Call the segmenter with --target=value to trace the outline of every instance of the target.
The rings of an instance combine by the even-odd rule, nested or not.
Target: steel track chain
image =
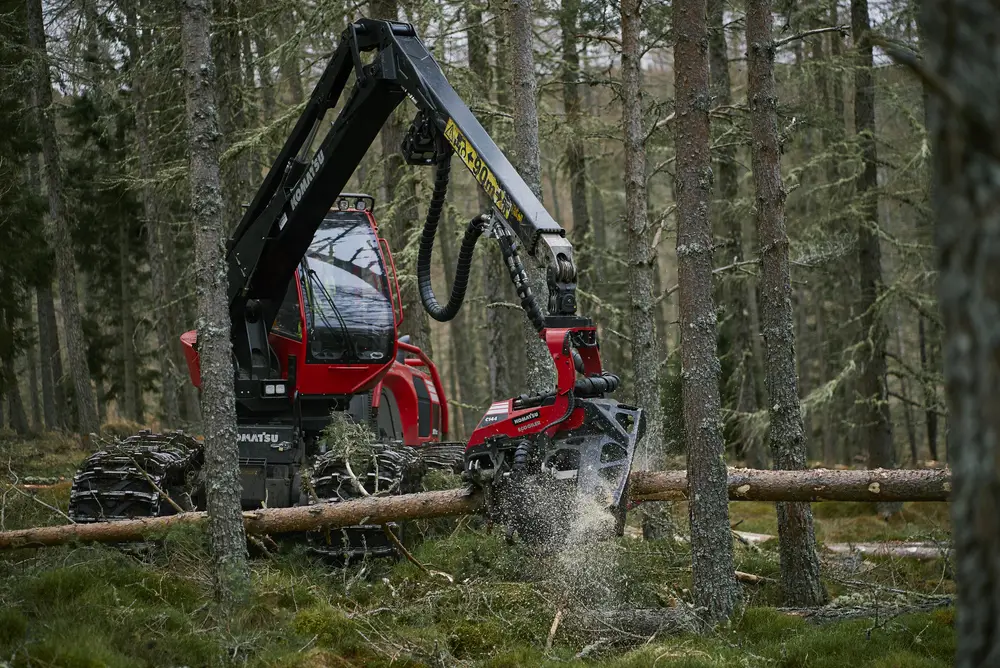
[[[78,523],[86,523],[174,514],[175,510],[162,496],[168,493],[174,501],[184,507],[185,499],[181,498],[190,482],[189,476],[196,473],[202,461],[202,444],[191,436],[179,431],[166,434],[157,434],[144,430],[90,455],[74,476],[70,496],[69,517]]]

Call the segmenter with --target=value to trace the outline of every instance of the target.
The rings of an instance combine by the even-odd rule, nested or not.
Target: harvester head
[[[466,449],[464,474],[468,480],[491,491],[493,517],[528,539],[546,540],[561,531],[565,504],[586,500],[613,514],[617,534],[624,530],[628,480],[636,448],[646,429],[641,409],[603,397],[618,388],[619,378],[601,370],[594,326],[588,323],[564,328],[545,328],[542,334],[557,370],[557,386],[555,392],[493,402],[473,433]]]

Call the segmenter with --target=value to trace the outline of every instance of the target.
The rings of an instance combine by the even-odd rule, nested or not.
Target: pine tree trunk
[[[807,458],[803,421],[799,403],[789,259],[789,244],[785,223],[785,191],[783,187],[777,117],[777,95],[774,74],[774,49],[770,0],[746,0],[746,26],[748,49],[748,99],[751,117],[751,154],[756,196],[756,227],[761,260],[762,330],[765,347],[765,364],[770,424],[768,441],[775,469],[802,470],[806,468]],[[809,504],[778,502],[777,509],[782,586],[785,605],[798,607],[821,606],[827,598],[820,576],[812,511]]]
[[[45,296],[42,291],[48,292],[48,301],[51,305],[51,288],[43,287],[35,287],[35,324],[37,328],[38,358],[38,367],[41,384],[41,411],[45,430],[53,430],[59,428],[59,415],[57,411],[55,378],[54,380],[51,353],[54,347],[58,353],[58,341],[53,346],[53,338],[57,339],[57,333],[48,326],[45,310]],[[39,160],[37,153],[28,156],[28,182],[32,191],[41,195],[42,191]]]
[[[997,276],[1000,254],[1000,165],[997,150],[1000,121],[1000,7],[981,0],[929,0],[923,4],[924,64],[938,81],[947,82],[950,101],[941,98],[942,90],[936,87],[930,99],[928,132],[933,156],[933,207],[936,215],[935,238],[937,248],[938,294],[944,328],[943,354],[949,421],[949,457],[954,474],[951,513],[957,591],[956,668],[975,668],[1000,665],[1000,481],[997,402],[1000,395],[1000,321],[995,317],[1000,307]]]
[[[265,125],[277,118],[277,107],[274,78],[271,65],[268,59],[270,47],[270,42],[268,38],[268,25],[261,21],[254,30],[253,42],[257,52],[257,57],[255,62],[257,75],[260,80],[261,107],[263,115],[263,121]]]
[[[512,111],[514,132],[511,143],[511,162],[538,199],[542,200],[538,129],[538,115],[536,95],[537,87],[534,68],[534,42],[532,0],[509,0],[510,9],[507,26],[509,41],[509,72],[512,95]],[[526,355],[525,372],[525,387],[520,391],[533,392],[550,391],[555,382],[551,358],[536,331],[527,318],[521,316]],[[527,270],[532,291],[543,313],[547,313],[548,293],[545,269],[524,253],[522,259]]]
[[[44,162],[49,209],[47,230],[50,247],[54,250],[69,362],[75,390],[80,433],[85,436],[97,432],[99,427],[94,394],[88,366],[77,289],[76,267],[63,198],[61,165],[55,125],[51,83],[49,77],[41,0],[27,0],[28,33],[31,46],[38,58],[35,68],[35,100],[37,104],[37,118]]]
[[[629,287],[629,317],[634,394],[637,402],[646,415],[647,427],[640,464],[647,470],[663,469],[666,454],[663,449],[662,428],[663,424],[660,397],[661,348],[654,320],[655,303],[653,285],[657,257],[653,247],[647,207],[645,131],[643,127],[643,110],[641,88],[641,0],[624,0],[621,5],[622,33],[623,116],[625,169],[624,178],[627,230],[627,280]]]
[[[9,425],[18,435],[25,436],[29,431],[29,425],[27,416],[25,412],[14,362],[11,357],[3,361],[3,372],[5,383],[4,393],[7,399]]]
[[[919,316],[918,328],[921,368],[923,376],[923,393],[925,409],[925,427],[928,447],[931,459],[937,461],[938,457],[937,436],[937,393],[933,383],[929,378],[933,366],[929,362],[927,337],[924,316]]]
[[[520,392],[515,390],[512,378],[512,359],[509,353],[508,333],[514,322],[507,309],[496,305],[507,301],[510,280],[505,268],[497,244],[487,245],[483,283],[486,306],[486,347],[489,376],[489,399],[493,401],[511,397]],[[473,73],[477,75],[483,86],[484,94],[488,97],[492,81],[496,82],[497,105],[503,110],[510,107],[509,87],[507,82],[506,15],[498,9],[494,22],[495,32],[497,73],[492,77],[488,60],[489,54],[485,27],[480,13],[478,22],[472,21],[475,15],[470,11],[469,50],[469,65]],[[487,212],[492,205],[484,194],[480,193],[480,207]],[[496,127],[484,126],[489,132]]]
[[[122,348],[123,380],[123,405],[125,418],[142,423],[139,404],[139,392],[137,374],[136,352],[133,340],[135,332],[135,324],[132,312],[131,296],[132,292],[130,284],[131,259],[129,253],[127,224],[122,224],[119,230],[120,300],[120,344]]]
[[[754,374],[758,362],[753,353],[748,303],[750,292],[754,290],[754,281],[742,278],[723,280],[720,296],[730,314],[728,327],[731,331],[727,339],[731,341],[729,354],[735,359],[733,378],[729,381],[735,389],[737,399],[735,409],[744,416],[754,413],[757,407]],[[742,218],[736,214],[735,205],[739,195],[738,172],[735,141],[725,140],[717,152],[717,164],[719,205],[717,209],[726,243],[719,257],[721,266],[744,261]],[[708,5],[710,73],[713,104],[717,106],[730,106],[732,100],[728,53],[724,22],[724,0],[709,0]],[[742,428],[737,449],[752,467],[760,462],[756,447]],[[732,126],[728,122],[718,121],[722,131]]]
[[[243,96],[244,88],[240,58],[240,46],[236,0],[214,0],[214,11],[216,28],[213,43],[213,54],[216,72],[216,95],[221,133],[220,155],[228,150],[232,144],[247,127]],[[224,203],[223,219],[227,229],[236,225],[242,216],[241,202],[249,187],[244,167],[250,162],[246,153],[234,159],[230,159],[221,165]]]
[[[709,621],[719,622],[731,617],[740,595],[734,572],[723,441],[720,427],[719,362],[716,356],[717,321],[712,290],[712,234],[709,212],[712,178],[709,145],[709,67],[707,49],[706,0],[678,0],[673,4],[676,113],[676,156],[677,246],[683,414],[688,456],[693,591],[698,605],[705,607]]]
[[[161,215],[159,196],[154,186],[155,170],[152,159],[154,149],[151,135],[152,131],[146,89],[146,78],[141,70],[143,57],[148,51],[148,43],[141,42],[137,33],[137,20],[134,5],[130,2],[126,7],[126,42],[132,58],[131,87],[134,98],[136,143],[136,151],[141,182],[140,196],[143,212],[147,252],[149,259],[151,289],[156,306],[152,311],[161,379],[161,407],[163,424],[169,428],[177,425],[179,418],[179,410],[176,385],[173,373],[171,350],[179,345],[172,337],[167,305],[171,300],[167,279],[167,253],[165,248],[168,238]]]
[[[832,78],[832,100],[835,130],[840,134],[846,125],[843,81],[843,76],[840,69],[836,69]],[[829,33],[831,57],[834,61],[838,61],[842,55],[843,49],[841,32]],[[839,0],[829,0],[830,25],[840,25],[840,19],[838,13]]]
[[[867,0],[851,0],[852,34],[858,58],[855,73],[855,127],[862,150],[863,171],[857,177],[856,187],[862,206],[863,217],[858,226],[858,247],[860,290],[859,310],[861,314],[862,334],[865,340],[859,389],[861,395],[860,420],[868,453],[868,468],[895,468],[895,460],[887,389],[886,344],[888,333],[881,310],[880,300],[884,293],[879,236],[877,181],[877,155],[875,139],[875,95],[873,77],[873,52],[869,34],[870,26]],[[892,504],[881,504],[878,511],[883,515],[898,512],[902,507]]]
[[[43,430],[41,406],[39,400],[39,392],[38,349],[36,344],[37,340],[30,337],[26,354],[29,377],[29,386],[31,409],[31,428],[33,432],[39,433]],[[32,325],[34,325],[34,319],[32,318]]]
[[[51,429],[58,429],[66,425],[66,401],[63,390],[61,354],[52,291],[48,285],[42,285],[36,289],[37,307],[39,326],[39,341],[43,391],[43,408],[45,412],[46,426]]]
[[[223,251],[226,238],[219,162],[220,136],[215,99],[215,75],[210,40],[211,0],[182,0],[181,28],[190,164],[191,204],[195,233],[195,263],[199,320],[198,341],[201,369],[202,405],[205,439],[205,474],[210,537],[215,559],[217,595],[227,608],[248,596],[249,581],[246,540],[241,513],[241,486],[239,476],[229,312],[226,294],[226,274]]]
[[[300,58],[297,49],[297,43],[292,40],[290,33],[295,31],[297,27],[294,23],[294,15],[289,13],[289,22],[293,23],[291,30],[284,20],[280,20],[276,23],[277,37],[278,42],[282,45],[279,57],[279,67],[281,80],[288,86],[290,102],[294,105],[302,104],[305,100],[305,93],[302,81]],[[371,18],[378,18],[378,14],[373,10]]]
[[[581,78],[578,36],[577,38],[581,0],[563,0],[559,16],[561,35],[563,101],[567,130],[569,134],[566,149],[566,162],[570,185],[574,243],[576,262],[579,276],[578,281],[582,288],[589,290],[594,281],[590,273],[592,246],[591,222],[587,204],[587,158],[581,123],[583,115],[580,92]]]

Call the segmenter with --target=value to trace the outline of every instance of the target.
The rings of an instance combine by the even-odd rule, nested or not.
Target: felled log
[[[950,471],[946,469],[932,470],[901,470],[897,469],[843,470],[816,469],[797,471],[738,469],[730,468],[728,482],[729,498],[733,500],[758,501],[842,501],[865,502],[906,501],[947,501],[951,491]],[[630,479],[630,492],[633,499],[652,500],[685,499],[687,490],[685,470],[652,472],[634,472]]]
[[[365,498],[349,502],[256,510],[243,513],[244,526],[249,535],[280,534],[359,524],[379,524],[402,520],[472,514],[483,507],[482,493],[460,489],[415,494]],[[0,532],[0,549],[51,546],[75,542],[135,542],[154,536],[176,526],[205,523],[208,515],[204,512],[189,512],[169,516],[86,524],[71,524]]]
[[[825,550],[841,555],[860,554],[866,556],[898,558],[921,560],[934,560],[948,557],[950,547],[928,542],[916,542],[890,541],[888,542],[851,543],[827,543],[822,546]]]
[[[798,471],[776,471],[729,469],[729,495],[732,500],[765,501],[808,501],[829,500],[852,501],[946,501],[950,492],[950,472],[946,470]],[[482,509],[484,502],[483,494],[461,489],[395,496],[371,497],[344,503],[255,510],[243,513],[247,533],[253,535],[298,532],[323,528],[472,514]],[[139,541],[178,525],[203,523],[206,519],[204,511],[169,516],[93,524],[74,524],[0,532],[0,549],[49,546],[77,542],[122,542]],[[656,500],[685,497],[687,484],[685,471],[635,472],[629,479],[632,500]]]

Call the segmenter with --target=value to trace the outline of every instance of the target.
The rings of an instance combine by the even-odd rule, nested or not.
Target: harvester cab
[[[516,495],[526,476],[560,481],[623,518],[628,474],[644,425],[641,410],[605,398],[619,386],[619,378],[602,369],[595,323],[576,313],[576,267],[568,238],[457,94],[409,23],[363,19],[349,24],[295,126],[232,235],[227,250],[228,288],[245,504],[274,506],[340,500],[359,495],[356,486],[401,492],[414,488],[405,472],[425,470],[427,462],[448,465],[453,452],[467,481]],[[475,246],[482,236],[496,241],[524,312],[550,354],[556,370],[556,386],[549,391],[493,403],[466,444],[440,443],[447,431],[447,404],[434,366],[418,348],[396,338],[402,315],[389,247],[378,235],[371,198],[341,193],[390,115],[407,98],[416,106],[416,114],[400,148],[406,163],[434,167],[434,187],[419,245],[416,273],[421,303],[430,316],[442,322],[453,319],[464,301]],[[490,210],[472,218],[466,228],[448,301],[439,305],[431,286],[431,256],[455,155],[472,174],[491,202]],[[333,411],[347,412],[397,444],[378,444],[374,465],[357,480],[336,453],[322,452],[319,436]],[[99,455],[92,467],[76,476],[71,511],[84,522],[110,518],[98,501],[108,501]],[[547,299],[541,307],[519,256],[526,251],[546,267]],[[179,478],[198,456],[181,454],[163,466],[163,480]],[[183,337],[193,382],[199,383],[196,334]],[[129,489],[145,489],[141,474],[126,473]],[[351,540],[347,548],[371,552],[369,543]],[[319,140],[326,113],[336,111],[336,117]],[[358,527],[353,536],[373,537],[366,527]],[[529,502],[515,497],[515,508]]]

